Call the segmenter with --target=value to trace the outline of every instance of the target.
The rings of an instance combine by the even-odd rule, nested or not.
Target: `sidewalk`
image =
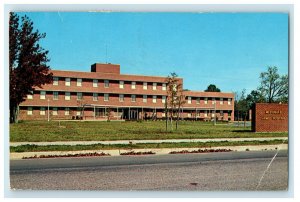
[[[288,137],[271,137],[267,138],[221,138],[201,139],[174,139],[154,140],[126,140],[106,141],[67,141],[47,142],[11,142],[10,145],[14,147],[22,145],[28,145],[26,144],[33,145],[43,146],[50,145],[85,145],[102,144],[106,145],[121,144],[128,144],[149,143],[169,143],[190,142],[219,142],[226,141],[230,142],[245,141],[260,141],[281,140],[288,140]]]

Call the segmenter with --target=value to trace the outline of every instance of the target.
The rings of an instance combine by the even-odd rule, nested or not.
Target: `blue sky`
[[[280,74],[288,74],[288,15],[284,13],[134,13],[84,12],[80,13],[64,12],[29,12],[25,13],[33,20],[35,28],[47,34],[46,38],[41,41],[42,46],[49,51],[50,60],[49,64],[52,69],[59,70],[90,71],[90,65],[96,62],[108,62],[121,65],[121,74],[136,74],[166,76],[171,72],[175,72],[184,79],[184,88],[202,91],[210,84],[215,84],[224,92],[234,92],[246,89],[248,93],[259,85],[259,74],[270,66],[278,66]]]

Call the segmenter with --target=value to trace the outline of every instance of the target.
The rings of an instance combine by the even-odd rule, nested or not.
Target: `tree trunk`
[[[10,113],[10,123],[18,123],[19,106],[19,105],[15,106],[11,106]]]

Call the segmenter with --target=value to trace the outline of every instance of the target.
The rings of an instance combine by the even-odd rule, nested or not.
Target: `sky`
[[[90,71],[90,66],[96,62],[120,64],[122,74],[166,76],[173,72],[184,79],[184,88],[189,90],[204,91],[209,84],[214,84],[224,92],[241,92],[244,88],[248,94],[259,86],[259,74],[267,70],[267,66],[277,66],[281,75],[288,73],[288,14],[284,13],[171,13],[102,12],[18,12],[21,16],[25,14],[34,22],[34,28],[47,35],[41,42],[42,47],[50,51],[48,55],[50,59],[49,66],[55,70]]]

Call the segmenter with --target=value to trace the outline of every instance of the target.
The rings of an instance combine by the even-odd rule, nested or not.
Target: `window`
[[[196,98],[196,104],[200,104],[200,98]]]
[[[97,79],[93,79],[93,87],[98,87],[98,80]]]
[[[208,102],[208,98],[204,98],[204,104],[207,104]]]
[[[143,95],[143,102],[146,103],[147,103],[147,95]]]
[[[131,95],[131,102],[136,102],[136,95]]]
[[[65,100],[70,100],[70,99],[71,95],[70,97],[71,93],[69,92],[65,92]]]
[[[104,97],[104,101],[109,101],[109,94],[106,94],[105,92]]]
[[[109,87],[109,80],[104,80],[104,87],[107,88]]]
[[[191,113],[187,113],[188,118],[191,118]]]
[[[45,111],[45,107],[41,107],[40,110],[40,115],[45,115],[46,114]]]
[[[188,104],[191,104],[192,102],[192,98],[190,97],[188,97]]]
[[[40,99],[45,99],[46,97],[46,91],[40,91]]]
[[[166,96],[162,96],[162,103],[166,103]]]
[[[220,105],[223,105],[223,98],[220,98]]]
[[[120,89],[124,89],[124,81],[119,81],[119,87]]]
[[[212,98],[212,104],[216,104],[216,98]]]
[[[58,93],[59,92],[55,91],[53,93],[53,100],[58,100]]]
[[[231,117],[231,115],[232,111],[228,111],[228,116]]]
[[[58,110],[55,106],[52,111],[52,115],[56,115],[54,116],[58,115]]]
[[[153,103],[156,103],[157,101],[157,96],[155,95],[153,95]]]
[[[147,90],[147,82],[143,82],[143,89],[146,90]]]
[[[223,110],[220,110],[220,116],[224,116]]]
[[[215,117],[215,112],[216,114],[215,110],[213,110],[211,116],[211,117]]]
[[[65,109],[65,115],[67,115],[65,116],[70,115],[70,110],[67,106]]]
[[[131,82],[131,89],[136,89],[136,82]]]
[[[177,84],[173,84],[173,91],[177,92]]]
[[[27,110],[27,115],[32,115],[33,113],[33,108],[32,107],[28,107]]]
[[[120,94],[119,97],[119,102],[124,102],[124,94]]]
[[[204,112],[204,117],[207,117],[208,116],[207,111],[206,109]]]
[[[77,78],[77,86],[82,86],[82,79],[81,78]]]
[[[79,107],[76,112],[76,116],[81,116],[81,109]]]
[[[58,77],[53,77],[53,85],[58,85],[59,79]]]
[[[162,86],[162,90],[165,91],[166,91],[166,83],[163,83]]]
[[[228,105],[231,105],[231,98],[228,98]]]
[[[33,91],[29,91],[29,94],[27,95],[27,99],[33,99]]]
[[[157,83],[153,83],[153,90],[156,90],[157,88]]]
[[[83,96],[82,92],[77,92],[77,100],[82,100]]]
[[[65,78],[65,86],[70,86],[71,79],[69,78]]]
[[[162,117],[166,117],[166,116],[165,112],[162,112]]]
[[[93,101],[98,101],[98,93],[93,93]]]

